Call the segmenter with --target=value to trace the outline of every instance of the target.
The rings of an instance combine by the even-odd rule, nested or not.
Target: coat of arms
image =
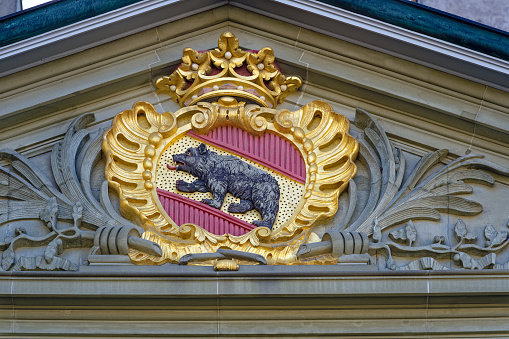
[[[204,262],[215,257],[204,255],[223,250],[236,251],[258,256],[270,264],[292,264],[298,262],[296,253],[300,246],[309,241],[313,227],[336,214],[338,207],[338,198],[356,172],[355,160],[358,150],[358,142],[349,135],[349,121],[343,116],[334,112],[328,103],[315,101],[293,112],[275,107],[302,84],[298,77],[285,77],[276,65],[273,49],[267,48],[257,51],[245,51],[240,48],[238,39],[227,31],[220,36],[217,49],[199,52],[187,47],[183,53],[182,62],[170,76],[157,79],[156,84],[159,92],[169,94],[182,108],[175,112],[158,113],[149,103],[137,102],[132,108],[117,115],[110,130],[104,135],[103,150],[107,156],[106,177],[120,196],[121,212],[146,230],[143,237],[159,244],[164,252],[160,259],[132,249],[131,258],[134,262],[156,264],[182,261],[185,255],[202,253]]]
[[[442,148],[425,154],[419,159],[393,144],[382,125],[367,112],[357,108],[351,137],[349,119],[333,111],[327,102],[314,101],[293,111],[276,107],[302,84],[300,78],[284,76],[276,64],[272,49],[264,48],[259,51],[243,51],[233,33],[222,33],[217,49],[200,52],[187,48],[180,64],[171,75],[160,78],[154,83],[160,93],[169,96],[182,107],[174,112],[158,113],[150,103],[140,102],[115,117],[109,130],[88,130],[86,126],[94,120],[92,112],[79,116],[70,125],[62,141],[56,143],[51,154],[51,177],[29,159],[13,150],[0,150],[0,159],[8,163],[8,167],[0,166],[1,270],[78,270],[82,260],[73,256],[78,248],[91,248],[86,260],[89,265],[116,264],[174,264],[213,265],[215,270],[236,270],[241,265],[343,264],[369,270],[445,270],[457,266],[466,269],[508,269],[509,234],[505,222],[490,217],[489,223],[473,226],[471,218],[483,212],[483,202],[491,212],[504,203],[486,195],[503,191],[495,176],[509,176],[509,169],[475,154],[458,157]],[[491,185],[472,200],[462,196],[475,192],[470,183]],[[441,213],[460,215],[462,219],[442,218]],[[118,192],[119,204],[109,198]],[[32,248],[27,256],[24,247]]]

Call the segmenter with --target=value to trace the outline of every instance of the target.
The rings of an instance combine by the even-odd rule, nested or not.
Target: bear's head
[[[173,160],[177,166],[176,167],[176,171],[183,171],[191,174],[195,176],[199,176],[199,174],[204,168],[206,161],[207,156],[209,151],[204,143],[201,143],[198,147],[194,148],[188,148],[185,153],[173,155]]]

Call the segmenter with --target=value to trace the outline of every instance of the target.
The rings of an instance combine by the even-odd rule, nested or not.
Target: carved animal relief
[[[236,198],[240,199],[240,203],[231,203],[228,207],[228,213],[245,213],[254,209],[258,211],[263,220],[254,220],[253,225],[266,227],[272,230],[279,207],[280,192],[278,183],[270,174],[247,163],[234,156],[224,156],[208,150],[206,144],[202,143],[197,147],[188,149],[184,154],[177,154],[172,157],[176,165],[175,170],[189,173],[199,179],[190,183],[177,179],[176,186],[179,191],[191,193],[198,192],[204,193],[208,192],[212,193],[212,199],[204,199],[200,201],[219,210],[228,192]]]

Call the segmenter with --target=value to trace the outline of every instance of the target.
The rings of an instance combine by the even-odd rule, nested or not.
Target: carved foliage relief
[[[55,270],[72,271],[77,270],[82,263],[79,256],[68,255],[73,249],[90,248],[88,262],[93,262],[92,257],[115,255],[127,256],[131,248],[137,248],[157,256],[161,253],[160,248],[155,244],[140,238],[140,229],[129,221],[121,217],[110,200],[107,181],[100,183],[95,188],[92,184],[93,171],[102,170],[100,165],[101,153],[102,130],[91,132],[84,129],[94,119],[92,113],[81,116],[71,123],[63,140],[55,145],[51,153],[51,173],[46,173],[39,169],[31,160],[12,150],[0,150],[0,158],[8,163],[8,166],[0,166],[0,232],[1,270]],[[21,251],[27,248],[31,250]]]

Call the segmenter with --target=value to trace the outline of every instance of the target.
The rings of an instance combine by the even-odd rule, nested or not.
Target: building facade
[[[5,337],[336,337],[508,338],[506,322],[509,260],[506,202],[509,171],[508,124],[509,50],[505,33],[427,9],[408,1],[133,1],[89,1],[86,5],[65,0],[3,18],[0,55],[0,154],[1,334]],[[201,205],[197,191],[213,202],[218,190],[194,172],[174,177],[192,162],[185,156],[187,148],[202,155],[214,150],[222,160],[250,162],[256,189],[276,177],[279,186],[278,213],[272,224],[252,225],[252,219],[215,208],[210,200]],[[208,164],[206,175],[222,179],[230,175]],[[256,205],[252,211],[263,223],[271,218],[270,213]],[[225,221],[208,222],[194,217],[205,212]],[[239,204],[257,205],[256,198],[240,198]],[[244,147],[229,137],[235,133],[245,139]],[[275,189],[261,194],[269,202]]]

